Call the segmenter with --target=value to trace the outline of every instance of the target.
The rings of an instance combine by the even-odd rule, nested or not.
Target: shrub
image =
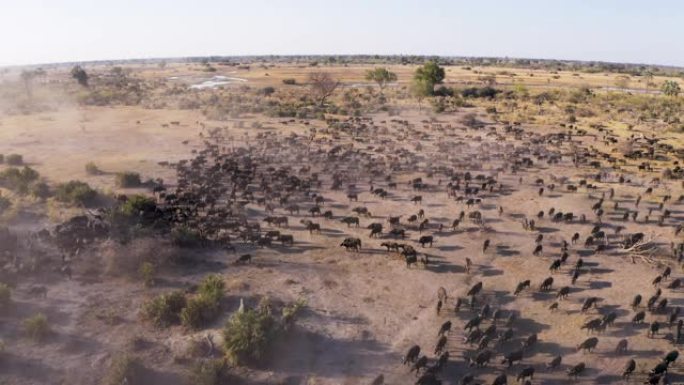
[[[282,317],[279,321],[272,315],[268,301],[264,301],[258,308],[239,311],[233,314],[225,326],[223,331],[225,351],[229,360],[234,363],[240,365],[256,361],[264,355],[266,350],[280,332],[288,329],[292,324],[296,316],[305,305],[304,301],[299,301],[283,309]]]
[[[174,244],[179,247],[183,247],[192,248],[200,246],[203,242],[203,239],[199,232],[186,226],[179,226],[181,227],[176,227],[172,230],[171,237]]]
[[[4,163],[4,155],[2,154],[0,154],[0,164]]]
[[[228,321],[223,331],[224,341],[224,347],[230,361],[237,365],[241,365],[258,360],[262,357],[266,349],[276,335],[277,329],[277,321],[266,308],[260,308],[235,312]]]
[[[102,173],[101,171],[94,162],[88,162],[85,166],[85,170],[88,175],[99,175]]]
[[[171,293],[159,295],[145,304],[143,308],[143,317],[148,320],[152,321],[155,326],[163,328],[180,322],[180,313],[186,305],[186,300],[184,295],[181,291],[176,291]]]
[[[43,182],[36,182],[30,185],[30,191],[31,195],[37,198],[42,199],[46,199],[50,197],[50,189],[47,183]]]
[[[142,184],[140,174],[133,172],[121,172],[116,174],[116,183],[118,187],[123,188],[133,188],[138,187]]]
[[[296,79],[292,78],[285,78],[287,79],[283,79],[282,82],[287,85],[295,85],[296,83]]]
[[[225,282],[221,276],[217,274],[213,274],[204,278],[200,284],[198,291],[200,296],[206,296],[218,302],[223,298],[223,294],[225,286]]]
[[[23,164],[23,156],[18,154],[10,154],[6,156],[5,161],[8,165],[13,166],[18,166]]]
[[[218,316],[220,309],[220,303],[224,294],[225,283],[222,277],[217,274],[213,274],[204,278],[199,286],[197,295],[188,301],[187,305],[180,314],[182,324],[187,327],[194,329],[198,329]]]
[[[196,296],[187,301],[187,305],[181,312],[180,316],[182,324],[186,327],[192,329],[198,329],[215,318],[218,314],[219,310],[219,304],[211,298],[207,296],[203,296]]]
[[[259,94],[261,94],[265,96],[268,96],[274,93],[275,92],[275,88],[270,86],[262,88],[259,92]]]
[[[74,204],[79,204],[87,206],[93,203],[93,202],[97,196],[97,192],[86,183],[79,181],[72,181],[58,185],[55,192],[56,199],[63,202]]]
[[[12,205],[11,201],[7,198],[2,196],[0,196],[0,215],[12,206]]]
[[[35,341],[41,341],[49,334],[50,330],[47,318],[44,314],[39,313],[31,317],[25,319],[22,323],[23,328],[25,332],[29,338]]]
[[[39,173],[29,167],[26,166],[21,169],[12,167],[5,170],[0,173],[0,186],[4,187],[17,192],[22,195],[29,193],[29,185],[39,178]]]
[[[145,285],[149,287],[154,285],[155,268],[153,264],[149,262],[143,262],[140,266],[139,273]]]
[[[0,283],[0,309],[6,308],[9,305],[11,301],[11,289],[7,284],[1,283]]]
[[[123,384],[132,385],[142,385],[144,380],[143,377],[143,373],[144,367],[137,357],[127,354],[121,354],[113,359],[107,373],[102,382],[103,385],[119,385]]]
[[[131,197],[122,205],[121,210],[125,215],[130,216],[138,215],[142,212],[143,213],[153,213],[156,209],[156,205],[155,201],[151,198],[141,195],[135,195]]]
[[[194,364],[189,375],[189,383],[195,385],[218,385],[224,383],[231,383],[226,381],[227,374],[226,371],[226,363],[224,359],[211,359],[207,360],[201,360]]]

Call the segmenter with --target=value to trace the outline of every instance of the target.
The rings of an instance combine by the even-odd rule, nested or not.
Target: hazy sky
[[[0,0],[0,65],[107,59],[215,55],[288,54],[419,54],[553,58],[684,65],[684,1],[670,0],[377,0],[192,0]]]

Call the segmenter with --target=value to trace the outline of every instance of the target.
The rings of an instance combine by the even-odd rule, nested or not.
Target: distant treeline
[[[112,65],[133,64],[190,63],[214,64],[236,66],[263,63],[295,63],[315,66],[355,64],[390,65],[415,65],[422,64],[428,61],[433,61],[445,66],[476,66],[509,67],[525,69],[539,69],[551,71],[566,71],[590,73],[604,72],[626,74],[636,76],[650,75],[684,77],[684,68],[673,66],[590,61],[494,57],[467,57],[445,56],[405,55],[266,55],[264,56],[220,56],[113,60],[108,60],[74,63],[60,63],[55,66],[82,64],[108,64]],[[50,66],[41,65],[45,68]]]

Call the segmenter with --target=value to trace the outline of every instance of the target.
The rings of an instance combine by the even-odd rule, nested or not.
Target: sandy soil
[[[447,346],[451,359],[441,376],[445,384],[455,384],[467,373],[473,373],[479,381],[488,382],[504,371],[511,382],[521,368],[532,364],[537,370],[533,383],[618,383],[623,365],[630,356],[638,361],[638,380],[674,346],[665,336],[675,330],[666,328],[655,338],[647,338],[647,323],[667,316],[648,313],[645,325],[631,326],[629,301],[638,293],[646,299],[655,291],[650,282],[664,267],[631,260],[613,249],[600,254],[582,246],[596,218],[590,207],[612,186],[619,206],[634,209],[634,196],[642,194],[652,177],[627,166],[631,184],[618,184],[614,173],[595,190],[568,191],[560,186],[539,196],[536,179],[569,178],[573,183],[597,171],[573,166],[571,157],[565,155],[558,164],[547,165],[533,156],[536,166],[515,174],[503,170],[513,149],[568,152],[574,147],[595,147],[607,152],[611,148],[591,137],[578,137],[557,147],[533,146],[526,140],[504,135],[502,125],[492,125],[500,137],[429,124],[425,113],[412,110],[401,114],[416,130],[408,136],[385,115],[374,116],[375,122],[386,121],[384,134],[362,139],[357,148],[390,143],[413,152],[415,163],[392,175],[399,185],[386,200],[370,194],[369,176],[360,174],[355,184],[361,192],[358,202],[349,202],[344,192],[323,187],[324,208],[333,210],[336,220],[314,219],[324,227],[320,234],[309,234],[298,222],[307,215],[291,215],[289,232],[295,236],[295,246],[260,249],[238,243],[237,254],[196,250],[208,262],[194,269],[164,271],[157,286],[150,290],[131,280],[79,271],[71,281],[50,277],[30,277],[18,283],[11,313],[0,317],[0,334],[8,346],[0,361],[0,378],[9,384],[97,384],[112,355],[136,345],[136,353],[145,358],[150,384],[183,384],[183,356],[189,339],[217,333],[231,312],[236,311],[241,298],[254,306],[262,295],[284,303],[304,298],[309,307],[292,335],[278,344],[262,368],[234,370],[249,384],[369,384],[379,373],[385,376],[385,384],[410,384],[416,380],[400,359],[410,346],[418,343],[432,361],[438,327],[448,319],[454,323]],[[208,122],[195,112],[128,108],[75,108],[33,116],[3,117],[0,129],[0,153],[22,152],[27,162],[53,182],[79,178],[104,190],[115,190],[113,175],[87,176],[83,165],[91,160],[107,172],[134,170],[146,177],[173,181],[173,171],[157,162],[187,159],[200,146],[202,127],[224,126],[241,144],[248,129],[237,128],[230,122]],[[193,334],[178,327],[158,331],[140,321],[138,312],[142,303],[152,295],[192,284],[209,272],[220,272],[228,283],[225,314],[208,329]],[[516,315],[513,340],[495,348],[496,356],[487,368],[469,368],[465,361],[476,349],[463,343],[463,325],[486,304]],[[482,195],[483,203],[471,208],[446,196],[444,175],[426,176],[424,169],[467,164],[461,171],[496,176],[506,190]],[[431,264],[407,268],[400,255],[386,252],[379,244],[389,239],[370,239],[366,227],[371,222],[384,222],[389,215],[400,215],[409,232],[405,242],[430,256]],[[676,240],[671,226],[684,220],[681,203],[667,203],[673,215],[662,228],[652,222],[615,220],[622,212],[613,212],[613,200],[608,201],[604,225],[612,240],[614,225],[626,226],[622,233],[643,232],[665,245]],[[585,320],[615,310],[618,321],[599,337],[599,347],[592,353],[579,353],[575,347],[589,335],[579,328]],[[54,332],[45,344],[30,343],[21,335],[20,320],[39,311],[47,314]],[[538,231],[523,230],[520,220],[550,209],[587,216],[589,223],[558,223],[546,218],[537,221]],[[570,269],[580,257],[585,261],[585,271],[557,311],[548,311],[558,288],[570,284]],[[524,361],[508,369],[500,363],[503,354],[514,350],[532,333],[538,333],[539,343],[526,352]],[[478,281],[484,284],[477,309],[453,312],[453,302]],[[680,184],[664,182],[639,207],[641,217],[667,193],[676,198],[682,193]],[[568,261],[556,275],[549,272],[549,264],[560,255],[560,243],[579,231],[581,242],[570,247]],[[360,228],[349,228],[338,220],[357,206],[366,206],[374,217],[362,218]],[[281,125],[277,120],[260,118],[282,139],[292,133],[307,135],[309,129],[302,125]],[[462,210],[468,213],[478,209],[486,220],[486,231],[466,220],[454,231],[449,226]],[[433,226],[421,234],[405,219],[422,208]],[[346,252],[338,244],[347,236],[361,237],[365,245],[360,253]],[[582,361],[588,368],[577,381],[570,381],[564,370]],[[460,120],[465,112],[439,117],[441,126],[460,127]],[[435,310],[439,286],[447,289],[449,300],[438,316]],[[418,176],[434,188],[416,193],[406,182]],[[662,289],[673,307],[684,304],[682,291]],[[601,298],[598,308],[581,314],[581,303],[590,295]],[[48,283],[47,299],[29,296],[29,286]],[[536,290],[542,279],[554,276],[554,290],[544,294]],[[542,369],[557,354],[563,355],[563,366],[554,372]],[[530,278],[533,287],[518,296],[511,295],[518,282]],[[422,249],[416,240],[424,233],[435,236],[435,246]],[[255,256],[252,265],[233,265],[237,255],[248,252]],[[612,352],[620,339],[629,338],[629,352],[619,356]],[[543,234],[543,255],[532,256],[537,234]],[[526,126],[535,135],[558,131],[547,127]],[[253,219],[264,217],[263,207],[248,206]],[[682,278],[680,267],[672,261],[673,278]],[[466,256],[475,263],[470,275],[465,272]],[[422,194],[422,204],[410,203],[411,196]],[[682,380],[676,363],[672,380]],[[386,181],[374,180],[374,187],[387,187]],[[441,144],[450,148],[449,157],[437,147]],[[490,239],[491,247],[483,253],[482,243]],[[300,156],[295,168],[305,164],[306,156]],[[327,150],[330,145],[323,141],[314,145]],[[387,150],[377,154],[379,159],[393,152]]]

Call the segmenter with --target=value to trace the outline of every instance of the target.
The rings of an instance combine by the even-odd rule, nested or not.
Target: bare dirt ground
[[[389,189],[387,181],[361,173],[351,177],[359,192],[358,202],[349,202],[344,190],[330,190],[330,165],[310,164],[307,154],[289,152],[287,145],[276,151],[299,160],[290,165],[295,169],[308,165],[322,174],[323,210],[333,210],[335,219],[312,218],[323,227],[321,232],[311,234],[298,222],[311,217],[305,212],[290,216],[289,233],[294,235],[295,245],[260,248],[238,242],[236,254],[210,250],[182,251],[203,257],[207,262],[191,269],[172,268],[162,271],[153,289],[125,277],[113,277],[104,272],[102,248],[90,250],[79,259],[92,261],[76,271],[72,281],[48,275],[27,278],[17,283],[12,311],[0,317],[0,335],[7,345],[0,361],[0,379],[7,384],[97,384],[114,354],[131,350],[145,359],[150,384],[184,384],[184,357],[189,340],[211,334],[219,341],[221,327],[243,299],[253,306],[263,295],[283,304],[304,298],[308,307],[294,331],[274,347],[262,367],[233,370],[246,384],[368,384],[381,373],[387,384],[412,384],[418,378],[400,361],[408,348],[417,343],[433,363],[438,328],[447,320],[454,322],[447,345],[451,360],[439,376],[445,384],[455,384],[469,372],[484,384],[505,372],[510,383],[523,367],[536,367],[533,383],[618,383],[626,360],[633,357],[639,366],[631,382],[642,382],[648,372],[673,346],[674,327],[663,326],[654,339],[647,336],[648,324],[655,320],[666,323],[668,314],[647,313],[645,324],[635,326],[629,321],[635,312],[628,306],[634,295],[641,294],[645,301],[655,290],[650,282],[668,265],[674,270],[670,281],[683,276],[676,259],[653,265],[638,258],[634,261],[616,246],[622,236],[613,234],[616,226],[624,226],[623,234],[641,232],[668,250],[670,242],[679,242],[673,227],[683,220],[680,184],[673,180],[651,185],[653,175],[638,171],[633,161],[620,172],[604,168],[607,175],[601,182],[593,182],[594,168],[573,165],[572,152],[578,148],[609,152],[613,147],[591,136],[573,136],[571,141],[531,144],[531,138],[562,131],[558,128],[529,125],[520,137],[504,131],[504,124],[491,124],[480,130],[465,129],[461,123],[464,112],[440,116],[430,122],[428,113],[411,109],[394,118],[380,113],[372,118],[383,130],[356,140],[347,135],[318,134],[312,148],[328,151],[335,144],[346,144],[398,168],[390,173],[398,187]],[[29,164],[53,182],[81,179],[103,190],[116,191],[111,173],[134,169],[147,178],[161,178],[173,185],[176,172],[158,162],[190,159],[203,142],[198,135],[213,127],[223,127],[235,146],[258,143],[255,130],[227,122],[212,122],[193,111],[91,107],[66,109],[36,115],[3,117],[0,127],[0,153],[20,152]],[[140,320],[139,308],[152,295],[190,286],[209,272],[219,272],[227,281],[225,314],[207,329],[193,333],[178,326],[160,331]],[[464,325],[486,305],[515,316],[513,340],[489,347],[496,353],[487,368],[470,367],[466,360],[476,354],[476,347],[464,343]],[[504,188],[478,194],[482,202],[471,207],[446,195],[447,176],[437,171],[441,166],[495,178]],[[618,320],[599,336],[598,348],[589,354],[575,348],[590,335],[579,327],[587,320],[615,311]],[[45,343],[31,343],[22,334],[20,320],[39,311],[47,315],[53,331]],[[597,220],[591,208],[606,193],[602,228],[614,246],[601,253],[583,244]],[[309,125],[282,124],[282,120],[257,116],[243,120],[260,120],[281,144],[294,133],[301,139],[311,134]],[[386,241],[404,242],[430,257],[430,264],[407,267],[402,256],[379,245]],[[540,342],[525,351],[523,362],[508,368],[501,362],[503,355],[519,348],[523,340],[535,332]],[[548,267],[561,254],[560,245],[577,232],[581,241],[568,247],[569,259],[555,274]],[[477,282],[484,283],[474,310],[466,304],[456,313],[453,306]],[[408,235],[404,241],[389,238],[387,217],[400,215]],[[373,214],[362,218],[360,228],[349,227],[339,220],[361,205]],[[664,226],[657,226],[657,207],[666,193],[675,198],[665,206],[673,213]],[[136,242],[125,252],[154,253],[163,252],[152,240]],[[420,234],[416,224],[405,221],[422,208],[431,225]],[[346,251],[339,245],[345,237],[358,237],[364,242],[361,252]],[[642,194],[639,220],[622,222],[623,209],[636,210],[634,199]],[[684,305],[684,295],[662,286],[670,308]],[[584,178],[598,187],[570,192],[560,181],[564,177],[572,185]],[[557,212],[572,212],[576,218],[568,223],[553,221],[547,214],[552,207]],[[511,162],[524,156],[534,159],[534,166],[511,172]],[[50,287],[45,300],[28,294],[29,287],[44,283]],[[386,227],[380,238],[369,238],[367,224],[380,221]],[[567,377],[566,370],[583,361],[588,368],[575,381]],[[548,310],[562,286],[571,287],[568,299],[558,301],[558,310]],[[107,174],[88,177],[83,165],[93,160]],[[436,309],[438,287],[444,287],[450,297],[438,315]],[[576,285],[571,285],[572,268],[580,257],[585,263]],[[251,220],[261,220],[266,214],[260,205],[247,205]],[[563,357],[562,367],[548,372],[544,366],[557,354]],[[481,211],[486,225],[481,228],[467,219],[472,211]],[[600,297],[597,308],[579,312],[587,297]],[[614,354],[615,345],[625,337],[630,342],[627,354]],[[419,176],[431,187],[415,192],[409,181]],[[553,290],[540,293],[538,285],[548,276],[554,277]],[[518,296],[512,295],[517,283],[529,278],[531,287]],[[524,230],[521,224],[523,216],[537,220],[537,231]],[[370,194],[371,184],[391,191],[387,199]],[[427,233],[435,238],[434,246],[424,248],[416,241]],[[236,257],[247,252],[254,256],[251,264],[235,265]],[[542,255],[532,256],[537,235],[543,234]],[[679,363],[670,368],[671,381],[681,381]],[[559,163],[547,164],[545,156],[554,151],[561,155]],[[462,210],[467,216],[455,230],[450,225]],[[619,173],[630,176],[632,183],[617,183]],[[649,208],[656,208],[649,222],[642,220]],[[465,257],[473,261],[472,271],[466,274]],[[540,196],[538,179],[543,179],[547,189]],[[495,323],[500,333],[507,328],[502,319]],[[411,128],[395,123],[391,119],[405,119]],[[419,205],[409,201],[415,194],[423,197]],[[609,189],[615,188],[615,198],[607,199]],[[655,188],[650,196],[643,192],[649,185]],[[491,240],[490,248],[483,252],[484,240]],[[545,211],[544,219],[536,219],[538,211]],[[491,319],[483,322],[482,330],[493,323]],[[586,224],[576,219],[586,214]]]

